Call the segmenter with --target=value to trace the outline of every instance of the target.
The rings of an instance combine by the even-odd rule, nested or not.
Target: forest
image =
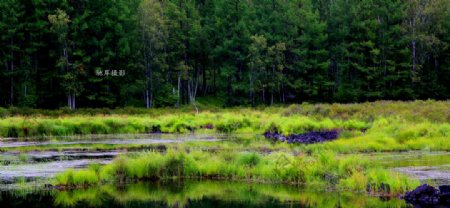
[[[307,102],[359,102],[379,100],[450,99],[450,2],[446,0],[94,0],[1,0],[0,8],[0,106],[5,107],[55,108],[120,107],[128,106],[147,107],[177,106],[194,103],[200,98],[214,100],[225,106],[249,106]]]

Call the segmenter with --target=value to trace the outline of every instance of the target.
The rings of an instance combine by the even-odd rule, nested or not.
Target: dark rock
[[[278,140],[282,142],[286,141],[288,143],[300,143],[307,144],[318,143],[333,140],[338,138],[339,134],[337,130],[331,130],[329,131],[314,131],[302,134],[292,134],[286,137],[276,132],[265,132],[264,135],[265,137],[274,141]]]
[[[411,204],[421,206],[425,206],[438,205],[440,202],[439,190],[427,184],[423,184],[415,189],[415,190],[406,193],[404,197],[403,197],[405,201]]]
[[[440,204],[445,205],[449,207],[450,207],[450,194],[441,194],[439,200]]]
[[[450,185],[443,185],[439,186],[439,188],[440,194],[450,194]]]
[[[450,207],[450,185],[441,185],[443,186],[439,186],[440,194],[439,202],[444,205],[446,205]]]

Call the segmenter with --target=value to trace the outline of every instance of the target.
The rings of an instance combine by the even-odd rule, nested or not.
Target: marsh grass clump
[[[217,131],[225,133],[230,133],[235,132],[239,129],[241,128],[250,127],[251,125],[251,120],[240,115],[228,114],[224,114],[220,119],[215,125]]]
[[[262,157],[260,154],[256,153],[252,152],[254,153],[242,153],[239,155],[238,156],[236,160],[237,165],[240,166],[254,167],[258,165],[261,161]]]
[[[72,187],[91,185],[101,182],[117,182],[122,183],[126,181],[145,180],[157,180],[190,178],[203,179],[215,179],[242,180],[252,182],[268,182],[298,184],[318,185],[318,187],[330,187],[361,192],[380,193],[391,195],[405,192],[415,186],[418,182],[407,177],[384,170],[366,161],[355,157],[337,156],[333,152],[329,151],[314,153],[310,156],[294,155],[280,152],[267,155],[251,152],[226,152],[214,153],[199,151],[186,152],[178,149],[170,149],[167,153],[149,152],[131,156],[122,156],[114,160],[112,164],[106,165],[95,170],[91,168],[79,171],[69,170],[56,176],[56,185]]]
[[[12,126],[8,127],[7,133],[7,137],[18,137],[19,135],[18,131],[19,131],[17,127],[15,126]]]
[[[84,187],[94,185],[99,183],[99,178],[96,172],[90,169],[76,170],[70,169],[60,174],[56,175],[55,179],[57,184],[60,186],[69,187]]]

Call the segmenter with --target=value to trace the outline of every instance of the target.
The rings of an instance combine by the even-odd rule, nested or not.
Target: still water
[[[336,192],[332,191],[324,192],[319,192],[309,188],[276,184],[251,184],[240,182],[198,181],[177,181],[177,182],[143,183],[137,183],[118,186],[107,185],[85,189],[80,189],[69,191],[47,190],[4,190],[0,192],[0,204],[4,207],[124,207],[212,207],[216,208],[223,207],[343,207],[410,207],[403,200],[395,198],[383,198],[361,194]]]
[[[356,207],[412,207],[396,197],[388,198],[355,193],[340,192],[333,190],[321,190],[316,187],[306,187],[278,184],[260,184],[240,182],[218,181],[177,181],[153,183],[135,183],[118,186],[109,185],[73,190],[60,190],[44,188],[44,184],[48,182],[54,175],[68,169],[83,168],[92,163],[105,164],[109,163],[118,155],[133,152],[146,151],[146,148],[122,148],[150,144],[169,144],[189,142],[218,142],[223,143],[240,141],[229,135],[172,135],[157,134],[153,135],[103,135],[49,138],[0,139],[0,187],[0,207],[215,207]],[[430,183],[434,185],[448,184],[450,179],[450,152],[407,152],[405,153],[388,153],[360,154],[361,157],[367,157],[385,167],[418,178],[424,183]],[[267,155],[271,152],[262,152]]]

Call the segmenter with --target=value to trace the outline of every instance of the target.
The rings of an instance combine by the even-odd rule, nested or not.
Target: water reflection
[[[169,143],[192,142],[213,142],[220,141],[228,137],[227,136],[218,134],[211,135],[193,134],[138,134],[134,135],[126,134],[115,134],[111,135],[86,135],[58,137],[46,137],[24,138],[2,139],[0,141],[0,148],[26,147],[35,146],[62,145],[73,145],[80,144],[78,145],[99,144],[113,145],[140,144],[160,144]]]
[[[129,184],[121,187],[106,185],[92,188],[67,191],[44,191],[24,193],[13,191],[1,192],[0,204],[10,207],[24,206],[31,207],[48,207],[52,206],[63,207],[178,207],[291,207],[408,207],[403,200],[394,198],[390,199],[385,199],[352,193],[324,192],[318,192],[308,188],[302,188],[294,186],[275,184],[251,184],[240,182],[194,181],[184,181],[186,182],[142,183]]]

